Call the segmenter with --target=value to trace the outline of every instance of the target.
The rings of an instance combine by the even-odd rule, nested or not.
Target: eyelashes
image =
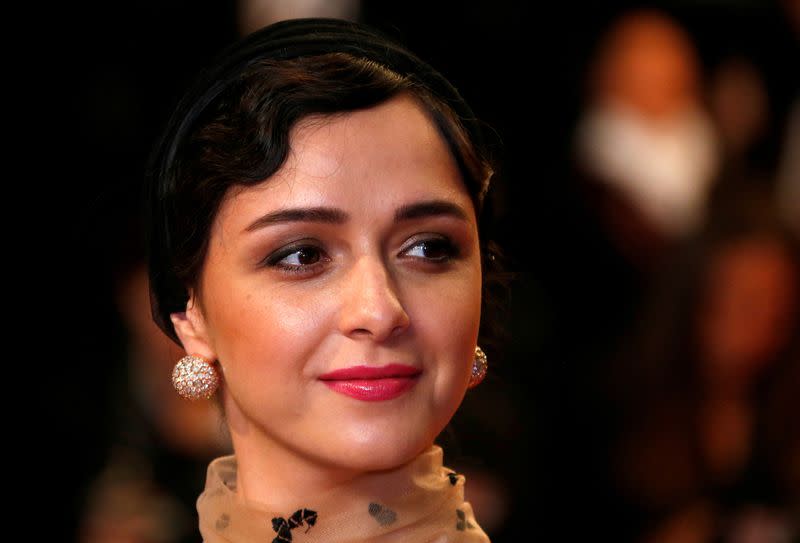
[[[277,269],[283,272],[300,275],[315,275],[331,262],[331,258],[320,245],[306,240],[280,249],[270,255],[261,264],[266,267]],[[415,239],[404,247],[398,254],[401,258],[409,258],[427,265],[442,268],[460,256],[460,251],[457,245],[447,238],[439,236],[429,237]]]
[[[446,238],[436,237],[417,240],[402,252],[413,257],[431,262],[438,263],[446,263],[460,255],[458,248],[453,242]],[[413,256],[412,253],[418,253]]]
[[[275,268],[291,273],[312,274],[325,264],[331,260],[320,247],[310,244],[306,242],[282,248],[266,258],[263,264],[268,267]]]

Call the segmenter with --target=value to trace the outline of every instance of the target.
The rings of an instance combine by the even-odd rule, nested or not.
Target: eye
[[[268,257],[265,261],[265,266],[278,268],[291,273],[313,273],[320,266],[330,260],[321,248],[313,245],[294,245],[277,251]]]
[[[457,247],[447,238],[436,237],[419,240],[402,252],[406,256],[435,263],[445,263],[458,256],[459,252]]]

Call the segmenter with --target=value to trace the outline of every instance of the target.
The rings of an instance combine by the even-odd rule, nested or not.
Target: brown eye
[[[298,272],[313,271],[319,263],[320,264],[327,259],[322,249],[312,245],[301,245],[286,248],[275,253],[266,259],[265,264],[270,267],[274,267],[293,272]]]
[[[412,257],[433,262],[447,262],[458,254],[457,248],[448,239],[442,238],[430,238],[418,242],[405,251],[405,254]]]
[[[283,259],[281,261],[288,261],[285,263],[292,265],[310,265],[318,262],[321,258],[319,250],[313,247],[303,247],[292,253]]]

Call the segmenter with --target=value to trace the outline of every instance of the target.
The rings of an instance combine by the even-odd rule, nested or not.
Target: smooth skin
[[[280,171],[258,185],[230,189],[214,221],[199,288],[191,292],[186,311],[172,314],[173,324],[187,352],[218,361],[224,378],[223,403],[238,463],[238,494],[244,499],[260,502],[278,510],[369,473],[403,466],[429,447],[457,409],[467,389],[480,320],[481,294],[481,264],[475,211],[454,160],[438,130],[413,97],[404,94],[364,111],[304,119],[290,133],[291,153]],[[360,365],[384,366],[392,363],[410,365],[423,370],[416,385],[397,399],[366,402],[335,392],[318,379],[330,371]]]

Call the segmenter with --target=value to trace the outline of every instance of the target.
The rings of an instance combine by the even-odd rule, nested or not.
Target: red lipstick
[[[418,380],[421,370],[415,367],[399,364],[390,364],[385,366],[355,366],[337,370],[324,374],[319,377],[328,387],[336,392],[364,401],[384,401],[397,398],[412,388]]]

